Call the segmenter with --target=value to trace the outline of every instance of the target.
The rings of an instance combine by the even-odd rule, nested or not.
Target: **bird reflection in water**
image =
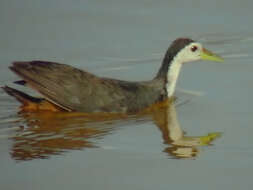
[[[163,142],[169,146],[164,149],[164,152],[169,153],[167,154],[176,158],[191,158],[196,157],[199,153],[199,147],[202,146],[210,145],[212,141],[219,137],[220,137],[221,133],[210,133],[204,136],[186,136],[184,131],[181,128],[177,118],[177,115],[175,107],[174,102],[173,102],[168,105],[154,111],[152,114],[153,121],[160,130],[162,134]]]
[[[164,144],[168,145],[164,150],[170,157],[179,158],[191,158],[195,157],[200,153],[199,148],[201,146],[208,145],[215,139],[220,136],[220,133],[211,133],[204,136],[194,137],[186,136],[182,130],[178,121],[174,102],[166,101],[153,106],[139,114],[132,116],[119,114],[97,114],[89,115],[81,113],[53,112],[19,113],[24,120],[26,127],[22,126],[16,131],[16,135],[12,139],[14,142],[11,153],[12,158],[16,160],[27,160],[49,158],[49,156],[62,154],[70,150],[82,150],[86,148],[100,148],[95,144],[96,139],[101,138],[121,128],[120,126],[129,125],[133,125],[137,122],[150,122],[151,119],[161,132]]]

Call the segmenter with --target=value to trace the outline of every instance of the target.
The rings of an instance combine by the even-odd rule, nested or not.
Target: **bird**
[[[89,72],[65,64],[45,61],[24,61],[14,62],[9,68],[23,80],[15,81],[16,84],[25,85],[37,91],[42,97],[34,97],[23,92],[5,85],[1,88],[8,94],[15,97],[18,101],[22,103],[24,110],[39,110],[62,111],[73,112],[96,113],[136,113],[154,104],[171,98],[174,94],[176,85],[181,68],[184,63],[202,60],[206,60],[218,62],[224,61],[223,58],[204,48],[201,43],[195,41],[189,38],[178,38],[172,42],[166,52],[161,65],[157,73],[151,80],[143,81],[127,81],[97,76]]]

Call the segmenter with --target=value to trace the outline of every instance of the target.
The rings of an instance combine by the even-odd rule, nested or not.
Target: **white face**
[[[176,59],[179,59],[181,63],[183,63],[187,62],[200,60],[201,58],[202,45],[200,43],[194,42],[186,46],[178,53],[176,57],[178,58]]]
[[[173,94],[175,90],[176,82],[181,68],[182,64],[183,63],[187,62],[200,60],[201,58],[202,45],[199,43],[193,42],[183,48],[174,58],[172,62],[168,73],[167,80],[168,82],[166,87],[167,89],[168,97],[171,97]]]

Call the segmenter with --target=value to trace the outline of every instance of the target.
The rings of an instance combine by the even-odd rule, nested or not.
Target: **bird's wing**
[[[110,79],[102,79],[92,74],[64,64],[50,62],[36,61],[30,62],[14,62],[10,69],[18,75],[31,87],[43,95],[47,100],[67,110],[71,111],[94,112],[98,111],[117,112],[121,112],[125,110],[124,106],[126,98],[133,98],[134,94],[129,91],[126,94],[123,89],[118,85],[119,81]]]

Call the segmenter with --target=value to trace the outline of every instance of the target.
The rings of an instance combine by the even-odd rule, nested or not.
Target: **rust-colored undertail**
[[[5,92],[11,96],[15,97],[22,105],[21,106],[21,111],[51,111],[56,112],[63,111],[63,109],[53,104],[46,100],[47,99],[33,97],[18,90],[7,86],[2,86],[4,87],[1,87]]]

